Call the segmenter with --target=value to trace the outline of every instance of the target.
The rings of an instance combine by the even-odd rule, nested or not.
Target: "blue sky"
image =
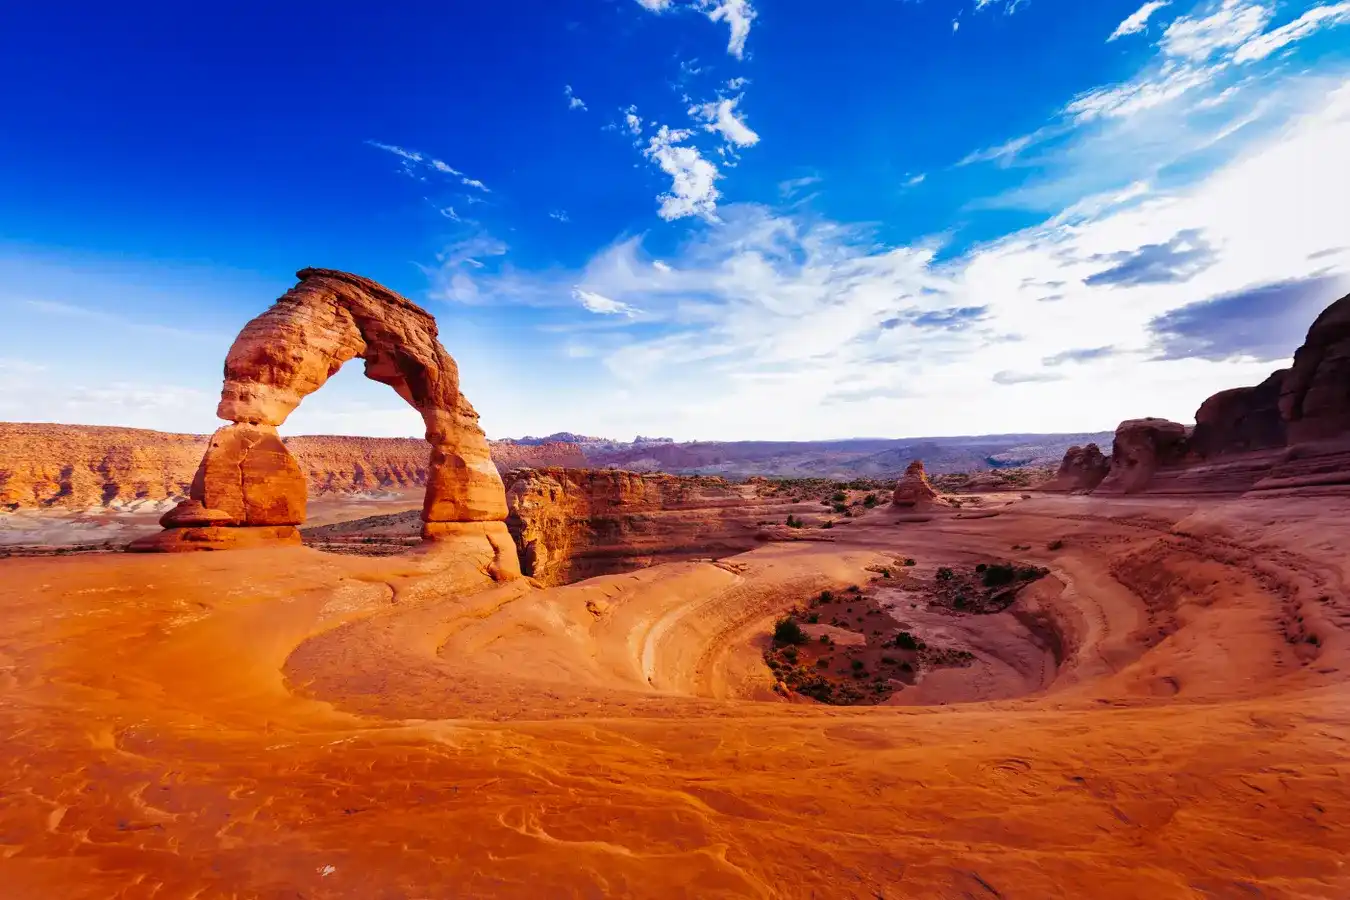
[[[1186,421],[1210,392],[1259,380],[1289,357],[1318,310],[1350,289],[1350,3],[1327,0],[861,0],[841,5],[802,0],[525,0],[492,4],[233,4],[227,14],[148,4],[71,11],[32,4],[9,14],[0,42],[0,67],[10,87],[0,111],[0,418],[211,431],[223,357],[236,331],[311,266],[342,268],[380,280],[432,310],[491,437],[569,430],[602,435],[664,434],[683,439],[812,438],[1090,430],[1149,413]],[[391,392],[348,366],[286,423],[288,433],[418,434],[421,421]]]

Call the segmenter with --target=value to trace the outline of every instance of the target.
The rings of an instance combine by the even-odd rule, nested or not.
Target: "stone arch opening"
[[[514,545],[504,524],[507,513],[504,488],[473,407],[460,392],[458,366],[441,345],[435,317],[410,301],[370,279],[339,271],[307,268],[297,273],[299,283],[243,328],[227,354],[218,416],[229,423],[213,434],[186,499],[160,520],[166,531],[132,546],[138,550],[220,549],[270,543],[299,543],[298,526],[306,520],[307,480],[276,431],[305,398],[323,386],[344,364],[360,357],[367,377],[390,386],[423,417],[430,454],[422,517],[424,541],[487,540],[501,569],[519,571]]]

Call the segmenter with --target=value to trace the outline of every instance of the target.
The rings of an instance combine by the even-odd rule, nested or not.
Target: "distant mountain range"
[[[748,441],[726,442],[677,442],[669,438],[638,437],[630,442],[561,432],[544,438],[528,437],[513,441],[519,444],[570,443],[579,446],[591,467],[663,472],[679,474],[715,474],[734,478],[751,476],[855,478],[899,475],[912,460],[921,459],[928,471],[935,474],[1058,465],[1068,447],[1096,443],[1109,451],[1113,432],[1063,434],[1023,434],[890,439],[870,438],[801,442]]]

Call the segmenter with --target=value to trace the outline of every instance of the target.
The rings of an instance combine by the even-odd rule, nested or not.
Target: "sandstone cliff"
[[[720,556],[753,548],[759,522],[782,517],[783,500],[761,499],[754,484],[734,485],[719,477],[642,474],[621,471],[546,468],[520,471],[507,476],[508,527],[516,541],[524,572],[547,584],[566,583],[599,574],[636,569],[660,562]]]
[[[1197,412],[1194,430],[1158,418],[1122,422],[1116,433],[1109,474],[1097,489],[1101,493],[1251,493],[1256,495],[1313,489],[1335,492],[1350,491],[1350,295],[1331,304],[1315,319],[1302,346],[1296,351],[1292,368],[1276,371],[1259,385],[1225,390],[1208,398]],[[1072,467],[1071,452],[1062,466]]]
[[[208,436],[114,427],[16,423],[0,423],[0,510],[55,508],[61,509],[124,508],[185,498],[207,445]],[[422,439],[305,436],[284,439],[305,477],[312,495],[357,493],[422,488],[426,482],[430,447]],[[526,446],[493,442],[489,447],[496,466],[504,472],[525,465],[577,465],[583,460],[579,448],[561,443]]]

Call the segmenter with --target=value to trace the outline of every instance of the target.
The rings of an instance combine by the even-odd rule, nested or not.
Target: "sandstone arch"
[[[231,423],[215,431],[185,501],[163,517],[164,532],[135,546],[139,550],[213,549],[270,542],[298,542],[307,499],[305,477],[276,432],[293,410],[351,359],[363,358],[367,377],[389,385],[422,415],[431,452],[423,511],[424,540],[488,539],[500,568],[519,573],[514,546],[504,524],[507,513],[503,483],[491,459],[476,411],[459,390],[458,367],[439,342],[435,318],[412,302],[369,279],[339,271],[307,268],[297,273],[299,283],[243,328],[227,355],[218,416]]]

